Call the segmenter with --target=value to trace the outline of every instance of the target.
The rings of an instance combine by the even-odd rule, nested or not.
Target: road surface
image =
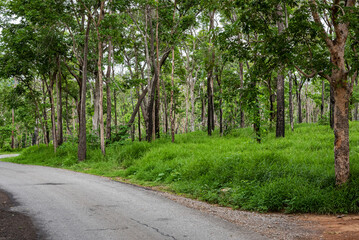
[[[68,240],[114,240],[177,239],[219,240],[236,239],[255,240],[266,239],[264,236],[254,233],[218,218],[181,205],[166,198],[153,191],[109,180],[105,178],[54,168],[14,164],[0,161],[0,188],[12,194],[14,199],[19,205],[14,209],[30,216],[39,230],[41,239]]]

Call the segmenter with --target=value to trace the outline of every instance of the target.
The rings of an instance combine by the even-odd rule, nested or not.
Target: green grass
[[[88,149],[88,158],[85,162],[77,163],[77,145],[72,143],[66,143],[60,147],[55,155],[52,148],[44,146],[34,147],[24,150],[21,156],[10,161],[26,164],[35,164],[58,167],[109,177],[120,177],[136,183],[154,186],[162,186],[168,190],[205,201],[244,210],[289,212],[322,213],[359,213],[359,123],[350,123],[351,163],[351,175],[350,180],[346,185],[339,188],[335,187],[333,143],[334,139],[332,130],[327,126],[303,124],[295,127],[294,133],[287,129],[285,139],[276,139],[274,133],[268,133],[264,138],[261,145],[256,143],[251,129],[244,129],[236,130],[224,137],[220,137],[216,134],[210,138],[203,131],[176,136],[176,143],[172,144],[169,138],[163,138],[152,143],[142,142],[127,143],[123,145],[108,145],[106,158],[102,156],[99,150]]]

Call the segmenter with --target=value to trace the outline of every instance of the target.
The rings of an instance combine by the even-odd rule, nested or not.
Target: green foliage
[[[302,124],[295,126],[295,132],[288,131],[286,139],[276,139],[274,133],[270,133],[262,139],[262,144],[258,144],[251,138],[252,130],[246,129],[234,130],[225,137],[213,136],[208,138],[205,133],[197,132],[177,136],[175,145],[171,143],[169,139],[161,139],[152,143],[142,142],[127,143],[123,145],[111,144],[107,149],[107,157],[102,157],[100,150],[90,150],[87,161],[77,163],[77,145],[72,143],[64,143],[55,155],[51,146],[40,145],[26,149],[20,157],[11,160],[19,163],[36,164],[66,168],[104,176],[126,178],[131,181],[148,185],[163,185],[172,191],[210,202],[241,209],[267,212],[272,211],[323,213],[359,213],[359,147],[351,147],[351,170],[352,174],[349,182],[339,189],[335,185],[334,169],[332,149],[333,141],[332,130],[327,126]],[[358,146],[359,142],[359,123],[351,123],[351,146]]]

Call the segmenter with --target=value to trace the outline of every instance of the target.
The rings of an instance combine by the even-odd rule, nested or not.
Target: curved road
[[[230,223],[220,219],[183,206],[159,195],[155,192],[130,185],[109,180],[105,178],[48,167],[23,165],[0,162],[0,188],[12,194],[15,201],[20,204],[13,210],[25,213],[32,217],[34,223],[40,231],[40,239],[69,240],[116,240],[175,239],[221,240],[234,239],[257,240],[266,238],[256,233],[250,232]]]

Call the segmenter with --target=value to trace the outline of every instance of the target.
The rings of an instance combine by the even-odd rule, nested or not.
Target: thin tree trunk
[[[62,79],[61,66],[60,59],[58,59],[58,71],[59,71],[57,75],[57,145],[60,146],[63,144],[63,130],[62,117],[63,113],[62,108]]]
[[[163,78],[159,79],[161,80],[163,90],[164,102],[164,115],[165,127],[164,131],[165,129],[165,133],[167,136],[168,132],[168,106],[166,90],[165,85]]]
[[[284,83],[284,79],[285,79],[282,73],[278,73],[277,80],[277,112],[276,133],[276,137],[285,137],[285,108]],[[280,3],[277,7],[277,14],[280,19],[277,23],[278,31],[279,34],[283,34],[281,33],[283,32],[285,27],[282,19],[281,19],[283,15],[282,9],[282,5]],[[282,72],[284,67],[282,65],[279,68]]]
[[[14,149],[15,149],[15,135],[14,137],[15,133],[14,135],[15,123],[15,110],[16,109],[12,108],[12,127],[11,142],[11,148]],[[18,78],[14,77],[14,88],[16,88],[17,84],[17,79]]]
[[[46,86],[49,94],[50,103],[51,111],[51,117],[52,131],[53,145],[55,154],[58,146],[57,139],[56,125],[55,110],[53,92],[53,86],[55,81],[56,75],[56,73],[55,72],[53,76],[48,76],[52,79],[50,79],[50,84]],[[46,81],[45,79],[45,82],[47,85]]]
[[[289,77],[289,112],[290,122],[291,130],[294,131],[294,126],[293,109],[293,94],[292,90],[293,82],[292,74],[290,72]]]
[[[242,90],[244,86],[244,75],[243,64],[242,61],[239,65],[240,71],[240,86]],[[240,105],[240,128],[244,128],[245,127],[244,114],[242,103]]]
[[[188,129],[189,117],[189,95],[188,97],[189,93],[189,86],[185,86],[185,120],[184,129],[185,133],[188,133]]]
[[[97,65],[98,69],[99,92],[99,115],[100,135],[100,142],[102,154],[104,155],[106,154],[105,145],[105,140],[103,112],[103,78],[102,69],[103,49],[103,44],[101,39],[100,30],[99,28],[104,17],[105,12],[104,11],[104,7],[105,1],[101,1],[100,6],[100,13],[97,25],[97,29],[98,51],[98,61]]]
[[[156,67],[157,71],[156,90],[155,112],[155,132],[156,138],[160,138],[160,78],[160,72],[159,53],[159,12],[158,7],[159,3],[157,2],[156,16],[157,20],[156,27]]]
[[[330,126],[333,130],[334,128],[334,116],[335,106],[334,89],[332,85],[330,83]]]
[[[106,85],[107,103],[107,109],[106,132],[106,138],[107,140],[111,140],[111,131],[112,111],[111,94],[111,90],[110,86],[111,82],[111,65],[112,47],[112,42],[110,39],[109,43],[108,56],[108,65],[106,77]]]
[[[170,113],[171,131],[171,137],[173,143],[175,140],[175,125],[174,108],[174,67],[175,69],[174,62],[175,57],[174,46],[172,49],[172,64],[171,81],[171,108]],[[175,1],[176,3],[176,0]],[[174,19],[174,16],[173,17]]]
[[[210,50],[211,57],[210,62],[208,67],[207,86],[208,106],[207,119],[208,117],[207,123],[207,127],[208,135],[211,136],[212,134],[212,130],[214,130],[214,114],[213,87],[213,72],[215,57],[215,52],[213,46],[211,46],[209,52]],[[209,32],[213,31],[214,27],[214,20],[215,10],[211,12],[210,13],[210,23]],[[211,45],[212,41],[213,41],[212,37],[210,37],[209,44]]]
[[[88,53],[89,32],[90,30],[90,22],[91,20],[89,14],[87,17],[87,24],[85,36],[84,47],[83,55],[84,55],[83,59],[82,74],[81,85],[79,111],[79,134],[78,155],[78,160],[83,162],[86,158],[86,153],[87,149],[86,144],[86,93],[87,75]]]
[[[220,72],[219,72],[217,68],[216,75],[216,79],[219,87],[220,95],[219,103],[220,117],[220,135],[223,136],[223,114],[222,101],[223,103],[222,95],[223,89],[222,91],[221,81],[222,83],[221,78],[221,77],[223,69],[222,68]]]
[[[321,108],[320,106],[321,112],[321,117],[323,120],[324,114],[324,101],[325,85],[324,80],[322,80],[322,91],[321,95],[322,93],[321,102]]]

